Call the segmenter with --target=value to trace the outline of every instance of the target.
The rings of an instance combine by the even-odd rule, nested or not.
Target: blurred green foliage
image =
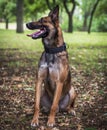
[[[49,7],[50,6],[52,9],[55,5],[56,4],[59,4],[60,6],[60,17],[61,25],[63,30],[67,31],[68,23],[68,17],[65,10],[62,0],[55,0],[55,3],[54,5],[54,0],[49,0],[49,6],[48,5],[47,6],[46,0],[24,0],[24,22],[32,21],[36,20],[40,17],[45,16],[47,15],[49,11]],[[89,25],[90,12],[92,8],[94,3],[97,0],[87,0],[89,1],[83,0],[76,0],[76,8],[73,17],[73,25],[74,31],[86,31],[87,29],[88,23]],[[100,0],[98,6],[94,15],[94,17],[92,25],[92,31],[98,32],[107,32],[107,7],[106,0]],[[0,21],[6,21],[7,18],[9,21],[10,22],[15,22],[16,16],[16,6],[17,0],[0,0]],[[72,8],[72,5],[69,0],[67,6],[70,8]],[[85,23],[86,25],[83,24]]]

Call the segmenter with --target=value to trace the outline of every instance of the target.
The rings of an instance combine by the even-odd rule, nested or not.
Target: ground
[[[32,130],[30,129],[47,130],[51,128],[46,128],[47,116],[47,115],[40,112],[40,128],[31,128],[30,124],[33,116],[34,108],[34,90],[37,67],[37,66],[33,64],[38,56],[36,52],[27,52],[32,54],[35,55],[35,59],[33,58],[25,58],[26,52],[22,52],[17,49],[17,48],[12,49],[9,48],[5,49],[0,49],[0,130]],[[98,72],[94,71],[90,74],[85,72],[80,68],[76,69],[75,67],[71,65],[72,83],[76,91],[78,96],[77,97],[75,107],[76,111],[76,115],[75,117],[70,115],[66,113],[58,113],[56,116],[56,126],[51,130],[103,130],[107,130],[107,75],[107,71],[102,71]]]

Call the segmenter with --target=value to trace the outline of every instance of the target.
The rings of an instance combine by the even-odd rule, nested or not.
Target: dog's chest
[[[51,80],[54,81],[60,80],[59,79],[59,69],[57,68],[59,68],[57,63],[50,63],[48,67],[48,70],[49,74],[47,75],[49,75]]]
[[[45,55],[45,58],[44,63],[43,61],[40,65],[41,72],[42,71],[46,73],[48,74],[44,74],[47,76],[43,78],[47,79],[47,78],[53,81],[55,81],[59,79],[59,65],[57,57],[54,55]]]

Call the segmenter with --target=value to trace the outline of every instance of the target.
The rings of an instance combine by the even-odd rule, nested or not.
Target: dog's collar
[[[55,47],[51,48],[44,46],[45,52],[50,54],[54,54],[64,51],[66,51],[66,44],[64,43],[63,45],[59,47]]]

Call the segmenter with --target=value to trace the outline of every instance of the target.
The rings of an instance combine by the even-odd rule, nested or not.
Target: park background
[[[0,0],[0,130],[31,130],[30,123],[33,116],[34,108],[34,91],[37,68],[39,58],[43,50],[43,47],[40,39],[36,40],[32,40],[26,36],[28,33],[32,33],[33,31],[27,29],[25,25],[28,22],[37,20],[42,17],[48,15],[49,11],[58,4],[60,7],[60,25],[63,31],[64,39],[67,45],[67,49],[69,54],[69,61],[71,69],[72,80],[72,84],[78,94],[75,107],[77,115],[74,117],[65,113],[58,113],[56,116],[56,126],[52,129],[57,130],[106,130],[107,126],[107,1],[105,0]],[[40,128],[37,129],[46,130],[47,115],[40,113]]]

